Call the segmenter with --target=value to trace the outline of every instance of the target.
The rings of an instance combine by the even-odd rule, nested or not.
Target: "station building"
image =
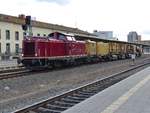
[[[133,31],[129,32],[129,33],[127,37],[128,37],[128,42],[140,42],[141,40],[141,36],[136,33],[138,32],[134,31]]]
[[[22,41],[24,37],[26,34],[22,29],[22,24],[26,23],[25,22],[25,16],[23,15],[19,15],[18,17],[2,14],[0,14],[0,59],[8,59],[13,57],[17,57],[18,56],[20,51],[22,48]],[[77,28],[73,28],[60,25],[48,23],[32,20],[32,30],[33,36],[41,36],[46,37],[49,33],[57,31],[59,32],[66,33],[72,33],[77,35],[81,35],[86,36],[91,34],[87,32],[79,29]]]
[[[143,52],[146,54],[150,54],[150,45],[150,40],[142,40],[140,43],[142,44],[149,45],[149,46],[145,46],[143,49]]]
[[[113,31],[99,31],[95,30],[94,29],[93,34],[102,39],[114,40],[118,40],[117,39],[116,37],[113,37]]]
[[[130,34],[127,35],[127,38],[128,42],[138,43],[141,44],[146,45],[148,46],[143,46],[143,53],[146,54],[150,54],[150,40],[141,40],[141,35],[138,35],[136,31],[132,31],[128,33]]]

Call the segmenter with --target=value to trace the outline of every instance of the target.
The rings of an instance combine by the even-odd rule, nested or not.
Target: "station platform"
[[[149,67],[145,69],[139,72],[138,72],[132,76],[131,76],[108,88],[86,100],[82,102],[63,112],[64,113],[150,113],[150,67]]]
[[[17,66],[18,66],[17,61],[18,60],[15,59],[11,60],[0,60],[0,68],[8,67]]]

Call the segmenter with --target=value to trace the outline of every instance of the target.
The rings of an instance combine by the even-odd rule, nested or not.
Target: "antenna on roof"
[[[75,28],[77,28],[77,23],[78,25],[77,21],[77,17],[75,17]]]

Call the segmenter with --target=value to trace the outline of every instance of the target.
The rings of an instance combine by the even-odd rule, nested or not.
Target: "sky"
[[[126,41],[127,39],[127,34],[131,31],[135,31],[140,35],[142,35],[142,40],[150,40],[150,6],[149,8],[150,1],[148,0],[1,0],[0,7],[0,13],[2,14],[6,14],[14,16],[18,16],[20,14],[30,15],[35,19],[39,21],[46,22],[54,24],[64,25],[65,26],[78,28],[82,30],[87,31],[92,33],[94,31],[92,30],[105,31],[113,31],[113,35],[122,41]]]

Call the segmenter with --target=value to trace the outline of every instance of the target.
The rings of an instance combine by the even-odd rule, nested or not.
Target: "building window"
[[[6,43],[6,54],[10,54],[10,43]]]
[[[19,40],[19,32],[17,30],[15,33],[15,40]]]
[[[40,36],[39,32],[37,35],[38,36]]]
[[[23,32],[23,39],[25,39],[26,33],[27,32]]]
[[[149,53],[150,52],[150,48],[146,48],[146,52]]]
[[[15,47],[15,51],[17,55],[19,52],[19,44],[16,44]]]
[[[44,38],[46,35],[47,34],[43,34]]]
[[[10,40],[10,31],[8,30],[6,30],[6,40]]]
[[[1,28],[0,30],[0,40],[1,38]]]
[[[23,32],[23,37],[26,36],[26,32]]]
[[[1,53],[1,42],[0,44],[0,55]]]

